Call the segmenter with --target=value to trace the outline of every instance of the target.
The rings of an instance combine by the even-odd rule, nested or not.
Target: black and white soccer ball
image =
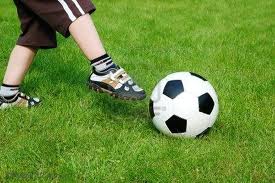
[[[179,72],[168,75],[158,83],[153,91],[150,102],[149,107],[150,114],[152,118],[153,123],[158,130],[167,135],[179,137],[196,137],[206,133],[213,125],[218,115],[219,108],[217,95],[211,84],[204,78],[198,74],[187,72]]]

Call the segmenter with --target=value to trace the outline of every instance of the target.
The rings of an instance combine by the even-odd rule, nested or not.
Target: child
[[[56,36],[56,30],[66,38],[71,35],[92,65],[92,72],[89,78],[88,83],[90,88],[96,91],[105,92],[120,99],[131,100],[143,100],[146,96],[144,90],[137,86],[122,68],[115,64],[110,56],[106,52],[101,42],[92,20],[89,14],[93,13],[95,9],[94,5],[88,0],[50,0],[46,1],[40,0],[14,0],[21,24],[22,34],[20,35],[16,45],[11,53],[8,65],[0,91],[0,109],[13,106],[33,107],[40,103],[40,99],[30,97],[22,93],[19,89],[19,87],[23,80],[25,75],[35,56],[38,49],[45,49],[57,47]]]

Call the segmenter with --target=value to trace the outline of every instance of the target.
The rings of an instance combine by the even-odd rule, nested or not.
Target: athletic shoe
[[[2,109],[12,107],[29,107],[27,108],[33,107],[39,105],[40,101],[38,98],[32,98],[28,96],[21,92],[19,92],[14,96],[9,98],[0,96],[0,109]]]
[[[98,92],[102,92],[107,93],[114,97],[125,100],[143,100],[146,96],[146,95],[145,91],[135,84],[129,75],[123,69],[118,66],[110,68],[108,70],[100,72],[96,71],[93,67],[93,71],[90,76],[88,82],[89,88]]]

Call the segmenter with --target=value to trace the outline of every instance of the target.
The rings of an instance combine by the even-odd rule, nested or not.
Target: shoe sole
[[[114,93],[99,86],[93,83],[88,82],[88,85],[90,89],[98,93],[105,93],[113,97],[114,98],[124,100],[133,101],[142,100],[146,97],[140,98],[124,97],[122,97]]]

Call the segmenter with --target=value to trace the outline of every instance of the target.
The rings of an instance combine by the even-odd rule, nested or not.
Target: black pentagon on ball
[[[208,114],[210,115],[213,109],[215,104],[214,103],[213,99],[212,98],[209,94],[210,93],[206,93],[202,95],[198,98],[199,102],[199,111],[203,113]]]
[[[167,126],[171,133],[184,133],[186,132],[187,124],[187,120],[186,120],[175,115],[174,115],[171,117],[165,122]]]
[[[150,100],[149,105],[149,109],[150,117],[153,118],[154,118],[155,115],[154,110],[154,104],[152,100]]]
[[[176,98],[180,93],[184,92],[184,88],[181,80],[172,80],[167,82],[163,92],[163,94],[172,99]]]
[[[198,74],[190,72],[191,75],[199,78],[203,80],[204,81],[208,81],[206,79]]]

